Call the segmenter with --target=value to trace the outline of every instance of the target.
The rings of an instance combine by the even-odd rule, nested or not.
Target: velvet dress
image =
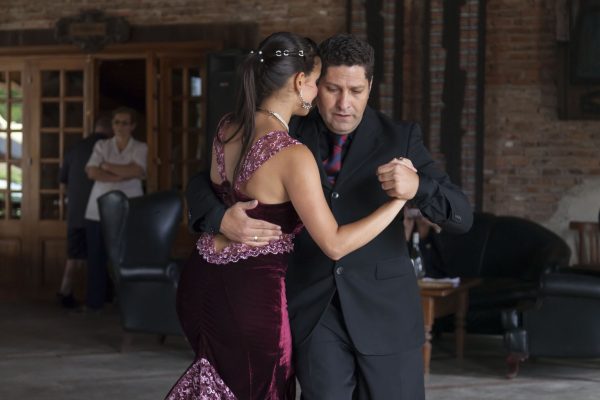
[[[186,399],[211,400],[215,399],[260,400],[293,400],[295,395],[295,382],[291,357],[292,343],[287,311],[285,280],[288,254],[293,250],[293,236],[303,228],[291,202],[276,204],[260,204],[247,212],[250,217],[265,220],[281,226],[283,236],[263,247],[253,247],[234,242],[217,253],[214,248],[214,235],[203,234],[198,241],[197,247],[183,269],[178,289],[177,300],[178,313],[184,332],[196,355],[195,360],[167,395],[167,400]],[[233,186],[226,180],[223,143],[216,139],[213,146],[216,155],[218,171],[223,183],[212,186],[227,206],[250,199],[239,191],[262,164],[283,149],[300,143],[283,131],[273,131],[257,140],[250,149],[242,165],[239,176]],[[224,130],[218,129],[218,136]]]

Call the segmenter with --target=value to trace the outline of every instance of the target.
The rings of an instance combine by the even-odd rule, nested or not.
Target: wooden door
[[[191,57],[170,55],[158,57],[158,64],[160,80],[159,85],[159,98],[158,110],[160,110],[158,144],[158,157],[159,161],[158,176],[158,187],[162,190],[175,190],[184,193],[188,181],[191,176],[210,167],[209,151],[206,128],[206,61],[204,56]],[[174,255],[178,257],[186,257],[193,247],[193,238],[186,229],[187,217],[184,212],[181,228],[175,244]]]
[[[159,176],[159,186],[164,189],[171,189],[183,191],[188,180],[193,174],[210,166],[208,158],[205,124],[206,97],[204,92],[206,79],[205,63],[202,58],[196,58],[178,59],[169,57],[160,59],[161,82],[159,111],[161,109],[159,144],[159,157],[161,161]]]
[[[89,68],[90,62],[81,56],[38,60],[30,62],[29,67],[31,86],[29,102],[31,108],[30,129],[30,166],[28,184],[31,189],[29,201],[30,207],[24,219],[28,252],[27,257],[31,266],[31,281],[34,287],[43,287],[50,290],[58,288],[66,260],[66,214],[68,203],[65,198],[65,191],[59,184],[59,172],[64,156],[71,146],[81,140],[90,131],[91,101]]]
[[[22,253],[25,247],[24,238],[25,232],[23,218],[27,207],[24,203],[29,199],[28,187],[25,183],[28,155],[26,146],[28,141],[28,128],[25,117],[24,96],[25,70],[24,63],[5,60],[0,65],[0,258],[0,287],[14,287],[25,280],[25,273]]]

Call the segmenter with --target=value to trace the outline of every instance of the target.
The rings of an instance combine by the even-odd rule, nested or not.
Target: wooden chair
[[[569,225],[570,230],[576,231],[576,241],[577,261],[576,266],[578,267],[596,269],[600,269],[600,227],[598,222],[592,222],[572,221]]]

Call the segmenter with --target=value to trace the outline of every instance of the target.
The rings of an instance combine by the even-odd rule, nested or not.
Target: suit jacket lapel
[[[322,137],[322,134],[318,119],[319,119],[318,110],[314,109],[312,114],[304,118],[302,122],[296,125],[292,125],[292,135],[308,147],[311,151],[317,163],[321,180],[323,186],[330,188],[333,187],[328,180],[321,160],[320,147],[320,140],[327,140]]]
[[[342,184],[372,156],[382,144],[382,133],[381,126],[373,114],[373,111],[367,107],[363,116],[363,118],[356,131],[344,160],[335,185],[338,186]]]

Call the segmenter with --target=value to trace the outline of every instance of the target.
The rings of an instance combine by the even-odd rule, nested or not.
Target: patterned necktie
[[[323,161],[323,165],[329,181],[332,185],[335,184],[336,179],[339,172],[341,168],[341,162],[342,148],[348,137],[348,135],[334,135],[333,143],[329,157]]]

